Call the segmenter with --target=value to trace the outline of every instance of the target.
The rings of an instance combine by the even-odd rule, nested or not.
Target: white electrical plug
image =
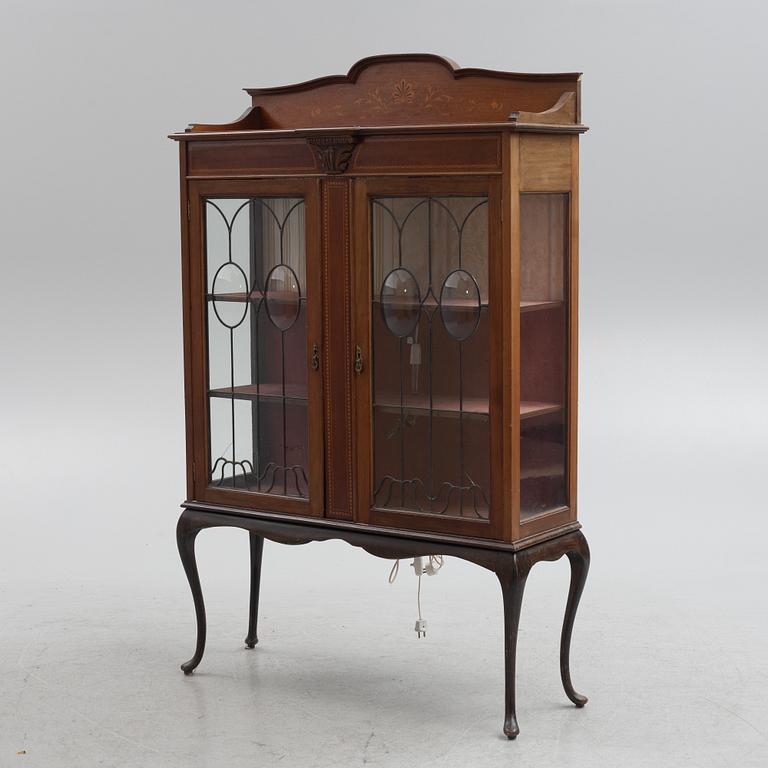
[[[415,556],[411,564],[418,579],[417,600],[418,614],[418,618],[415,623],[414,630],[419,638],[426,636],[427,621],[422,618],[421,611],[420,593],[421,589],[421,576],[425,573],[430,576],[436,575],[443,565],[443,555],[430,555],[428,556]],[[399,560],[394,563],[389,576],[389,582],[393,583],[397,575],[399,568]]]

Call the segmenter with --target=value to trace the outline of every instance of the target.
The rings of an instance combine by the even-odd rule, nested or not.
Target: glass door
[[[236,182],[197,187],[195,228],[199,234],[201,323],[204,355],[201,381],[202,431],[196,431],[196,445],[203,444],[195,463],[196,487],[207,500],[233,505],[306,514],[322,514],[322,455],[320,369],[321,365],[317,243],[317,198],[315,184],[290,181],[253,183]]]
[[[366,351],[360,355],[369,361],[365,378],[360,460],[364,463],[360,507],[367,510],[369,522],[482,536],[495,536],[493,456],[498,434],[499,405],[492,396],[497,364],[493,355],[497,258],[490,224],[498,219],[488,182],[436,182],[366,183],[365,193],[356,195],[356,205],[365,208],[366,241],[358,251],[358,292],[365,296]]]

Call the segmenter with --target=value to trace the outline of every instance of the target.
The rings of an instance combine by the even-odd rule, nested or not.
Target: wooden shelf
[[[421,301],[421,305],[430,309],[436,309],[441,306],[448,308],[465,309],[470,309],[478,307],[482,310],[487,310],[489,305],[485,302],[479,304],[475,301],[464,299],[454,299],[450,301],[443,301],[441,305],[431,297]],[[536,301],[520,301],[520,312],[526,312],[544,310],[563,307],[563,300],[538,300]],[[396,298],[387,302],[387,306],[394,309],[411,309],[414,305],[406,300]],[[373,302],[376,305],[381,306],[381,301],[376,297]]]
[[[278,383],[263,383],[258,386],[254,384],[236,386],[232,388],[220,388],[208,390],[211,397],[241,399],[247,400],[262,399],[283,400],[282,384]],[[285,384],[285,399],[300,402],[307,402],[307,393],[306,389],[294,384]]]
[[[522,401],[520,405],[520,419],[525,419],[557,412],[562,410],[562,405],[552,403],[533,401]]]
[[[227,302],[239,302],[256,301],[260,300],[264,295],[260,292],[253,292],[251,293],[233,293],[207,294],[206,298],[208,301]]]
[[[441,307],[448,309],[479,309],[480,311],[487,310],[489,306],[487,302],[478,302],[473,300],[460,298],[440,303],[430,296],[425,299],[422,299],[418,305],[414,305],[412,302],[399,298],[394,298],[386,302],[386,307],[394,309],[410,309],[416,306],[421,306],[425,308],[435,310]],[[373,299],[373,304],[381,307],[382,303],[378,297]]]
[[[482,310],[487,310],[489,305],[486,301],[479,304],[475,301],[466,299],[454,299],[450,301],[443,301],[441,305],[430,296],[426,299],[421,301],[421,305],[427,308],[436,309],[440,306],[451,308],[473,308],[478,307]],[[539,300],[535,301],[520,301],[520,311],[525,312],[558,308],[563,306],[563,300]],[[386,302],[387,306],[395,309],[399,308],[408,309],[414,306],[411,302],[398,298]],[[381,302],[378,297],[373,300],[373,304],[381,306]]]
[[[525,312],[536,311],[562,307],[564,303],[560,300],[555,301],[520,301],[520,311]]]
[[[488,414],[488,399],[466,397],[462,399],[461,408],[458,397],[453,397],[436,395],[432,397],[431,408],[429,399],[427,395],[417,395],[409,394],[404,398],[403,407],[407,411],[442,412],[449,413]],[[373,406],[400,410],[400,400],[393,398],[378,399]]]
[[[427,396],[409,395],[404,398],[403,409],[410,411],[414,411],[453,413],[477,414],[488,415],[489,411],[488,399],[467,397],[462,399],[461,408],[457,397],[439,396],[433,396],[431,406]],[[523,401],[520,405],[520,418],[525,419],[557,412],[563,409],[559,404],[535,401]],[[384,398],[374,403],[375,407],[399,410],[400,406],[399,400]]]
[[[226,302],[233,302],[242,303],[250,301],[257,302],[264,298],[264,294],[259,291],[253,291],[249,293],[234,293],[206,294],[207,301]],[[274,304],[278,303],[293,304],[298,300],[305,301],[305,297],[287,291],[278,293],[273,291],[270,295],[270,302]]]

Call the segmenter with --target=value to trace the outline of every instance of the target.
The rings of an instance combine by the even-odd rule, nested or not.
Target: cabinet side
[[[570,302],[569,347],[569,400],[570,404],[569,419],[569,462],[568,473],[570,516],[571,521],[577,520],[577,441],[578,403],[578,323],[579,271],[579,136],[574,135],[570,137],[571,161],[570,224],[570,278],[569,282]]]
[[[187,176],[187,141],[179,143],[180,200],[180,230],[183,328],[183,353],[186,451],[186,496],[188,500],[194,498],[194,474],[193,467],[194,423],[192,401],[192,351],[191,328],[190,258],[189,243],[189,194]]]
[[[520,480],[519,425],[520,381],[518,373],[519,368],[520,324],[518,308],[520,300],[520,226],[519,205],[520,183],[520,133],[509,133],[503,136],[502,200],[503,302],[502,308],[503,407],[503,539],[511,542],[520,538]]]
[[[514,379],[517,383],[515,416],[516,520],[519,526],[515,540],[547,535],[575,522],[576,518],[578,230],[578,136],[542,133],[522,133],[519,137],[519,183],[515,200],[517,206],[518,290],[516,309]]]

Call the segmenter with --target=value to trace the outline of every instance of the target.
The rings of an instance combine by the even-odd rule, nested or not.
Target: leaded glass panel
[[[205,247],[207,287],[209,438],[209,483],[215,487],[306,498],[309,492],[306,272],[304,202],[302,198],[209,198],[204,201]]]
[[[372,207],[373,479],[373,501],[375,508],[487,520],[489,516],[490,482],[489,365],[488,199],[484,196],[445,196],[372,198]]]

